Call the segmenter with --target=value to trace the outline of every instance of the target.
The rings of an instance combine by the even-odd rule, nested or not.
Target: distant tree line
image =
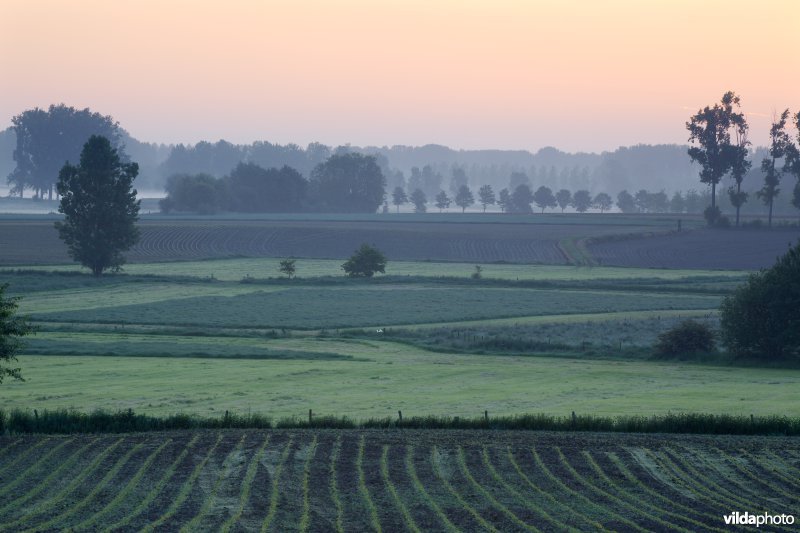
[[[238,163],[228,175],[218,178],[206,173],[172,175],[167,182],[167,197],[159,203],[163,212],[186,212],[212,214],[221,211],[249,213],[262,212],[289,212],[312,211],[374,213],[383,202],[385,194],[385,177],[373,157],[352,153],[346,153],[341,155],[333,155],[312,169],[311,178],[307,180],[295,169],[288,166],[266,169],[254,163]]]

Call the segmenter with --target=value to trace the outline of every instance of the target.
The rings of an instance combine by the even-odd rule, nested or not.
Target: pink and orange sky
[[[727,89],[739,93],[750,118],[752,143],[763,146],[773,111],[787,107],[800,111],[800,0],[681,0],[426,0],[284,0],[0,0],[0,128],[8,127],[12,116],[26,109],[61,102],[111,115],[140,140],[169,143],[225,140],[368,145],[441,143],[457,148],[537,149],[549,145],[568,151],[599,151],[640,143],[686,143],[685,121],[696,108],[716,102]]]

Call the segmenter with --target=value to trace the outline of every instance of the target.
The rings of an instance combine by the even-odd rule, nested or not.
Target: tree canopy
[[[61,197],[59,211],[65,215],[63,222],[55,222],[60,238],[66,243],[71,257],[90,269],[95,276],[100,276],[106,269],[118,269],[125,261],[122,252],[128,250],[138,241],[139,231],[135,224],[138,218],[140,203],[136,198],[136,190],[131,187],[138,172],[138,165],[134,163],[123,163],[117,151],[106,137],[92,135],[85,144],[80,156],[79,166],[65,164],[60,171],[57,189]]]
[[[592,205],[592,198],[590,192],[587,190],[577,190],[573,195],[572,204],[575,209],[580,213],[586,212]]]
[[[31,334],[34,330],[26,318],[17,316],[18,298],[8,297],[4,294],[9,284],[0,284],[0,384],[6,376],[18,380],[23,380],[19,369],[7,366],[16,361],[16,356],[23,347],[22,337]]]
[[[750,275],[747,282],[736,290],[733,295],[726,297],[721,306],[720,324],[722,341],[733,354],[740,356],[771,359],[784,359],[800,356],[800,242],[779,258],[774,267]]]
[[[557,206],[557,201],[551,189],[545,186],[540,186],[533,195],[534,202],[541,210],[542,214],[546,208]]]
[[[494,205],[496,201],[495,195],[491,185],[487,184],[480,187],[479,192],[479,200],[482,206],[484,214],[488,205]]]
[[[466,184],[462,184],[458,189],[455,199],[455,204],[462,208],[462,214],[466,208],[472,206],[475,202],[475,200],[472,192]]]
[[[332,155],[327,161],[316,166],[311,173],[310,184],[314,201],[320,210],[334,212],[374,213],[384,201],[386,180],[374,157],[353,153]]]
[[[104,116],[87,109],[80,110],[61,104],[51,106],[46,111],[37,107],[23,112],[12,118],[13,128],[16,134],[16,148],[12,154],[17,166],[8,177],[8,181],[14,194],[24,195],[24,189],[31,189],[38,197],[43,197],[45,193],[50,197],[59,175],[60,170],[66,161],[76,161],[81,153],[82,148],[91,135],[99,135],[108,138],[113,146],[119,148],[123,131],[111,116]]]
[[[348,277],[364,277],[371,278],[377,272],[384,273],[387,262],[386,256],[376,248],[365,243],[341,266]]]

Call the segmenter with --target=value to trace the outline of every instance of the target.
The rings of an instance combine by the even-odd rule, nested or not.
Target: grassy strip
[[[163,490],[174,475],[178,467],[194,447],[200,437],[195,435],[180,454],[167,469],[154,487],[150,490],[145,498],[130,512],[126,513],[125,517],[121,520],[104,530],[107,533],[118,530],[128,525],[132,520],[143,512],[158,496]],[[212,448],[212,452],[222,439],[221,434]],[[123,499],[118,496],[119,500],[115,505],[122,503]],[[141,477],[137,471],[137,476]],[[145,473],[140,470],[142,475]],[[129,490],[133,490],[132,486]]]
[[[406,469],[412,481],[412,484],[418,493],[441,521],[445,529],[451,533],[458,533],[459,529],[448,519],[446,515],[433,498],[431,498],[424,486],[421,482],[416,472],[413,459],[414,455],[414,446],[407,446],[405,461]]]
[[[337,481],[336,464],[339,458],[341,450],[341,436],[338,436],[332,449],[330,461],[330,489],[331,495],[336,511],[336,517],[335,526],[337,533],[344,533],[343,520],[343,516],[344,512],[342,503],[337,485]]]
[[[413,519],[407,507],[402,501],[396,489],[389,476],[388,459],[389,445],[383,445],[380,466],[381,475],[388,490],[395,504],[400,511],[404,519],[405,524],[408,529],[416,533],[421,533],[421,531]]]
[[[318,439],[317,435],[314,436],[308,450],[303,470],[302,488],[303,492],[303,509],[299,527],[299,532],[304,532],[308,531],[310,520],[309,480],[309,476],[311,463],[317,451]]]
[[[195,467],[187,480],[181,486],[179,492],[168,508],[158,519],[144,527],[142,531],[151,532],[162,525],[176,513],[189,496],[196,481],[199,477],[208,461],[210,460],[222,440],[222,435],[220,434],[214,444],[209,450],[204,458]]]
[[[46,522],[37,524],[36,526],[25,531],[30,532],[45,530],[52,528],[59,522],[62,522],[80,511],[90,503],[111,481],[127,463],[133,455],[143,447],[142,442],[133,447],[121,458],[116,463],[87,495],[78,502],[70,506],[65,513],[55,516]],[[86,469],[76,480],[79,484],[85,477],[85,473],[90,469]],[[20,521],[26,520],[24,516]],[[100,463],[96,460],[93,464]],[[50,499],[49,506],[52,506]]]
[[[202,523],[212,506],[223,480],[228,476],[232,468],[231,464],[235,459],[236,455],[243,449],[247,434],[243,434],[241,438],[233,450],[227,456],[223,462],[219,473],[210,492],[206,497],[198,513],[187,523],[180,529],[180,533],[190,533],[197,530]]]
[[[212,429],[232,428],[249,429],[297,429],[304,428],[337,429],[384,429],[397,428],[420,429],[464,429],[652,433],[735,435],[773,435],[800,436],[800,418],[775,415],[749,417],[742,415],[695,413],[669,413],[665,415],[641,416],[634,415],[612,417],[592,415],[558,416],[546,414],[530,414],[474,418],[441,416],[408,417],[401,420],[390,418],[372,418],[358,421],[347,417],[317,416],[310,422],[303,418],[282,418],[273,424],[270,418],[259,414],[240,415],[228,412],[219,418],[180,414],[163,417],[135,414],[131,409],[114,413],[99,410],[89,413],[66,409],[41,412],[37,415],[21,410],[13,410],[8,415],[0,408],[0,430],[12,434],[53,433],[117,433],[207,428]]]
[[[161,452],[172,442],[172,439],[168,439],[153,451],[146,459],[134,475],[107,505],[86,520],[74,526],[75,530],[88,530],[96,526],[104,516],[118,507],[122,502],[126,500],[133,490],[139,483],[141,479]]]
[[[524,472],[514,457],[511,447],[507,447],[507,452],[508,458],[510,463],[519,477],[525,482],[528,487],[543,496],[560,509],[565,516],[575,515],[579,517],[594,529],[601,531],[607,530],[601,524],[589,516],[573,509],[566,505],[561,500],[556,498],[548,491],[543,490],[538,484],[533,482]],[[486,453],[486,448],[483,452]]]
[[[488,501],[493,506],[512,521],[516,525],[527,531],[539,532],[540,530],[524,522],[488,491],[474,478],[466,463],[463,448],[459,447],[457,453],[457,461],[460,469],[465,478],[469,481],[470,485]]]
[[[267,515],[264,520],[261,527],[261,533],[266,532],[270,526],[277,512],[279,494],[279,482],[281,473],[289,455],[294,440],[290,438],[285,447],[281,455],[280,461],[274,470],[272,478],[272,484],[270,498],[270,503]]]
[[[245,505],[249,500],[252,484],[256,474],[262,456],[270,440],[269,434],[264,440],[261,445],[251,459],[241,485],[239,500],[239,505],[233,515],[222,525],[220,529],[223,533],[227,533],[234,526],[241,516],[244,510]]]
[[[552,518],[540,507],[528,499],[503,478],[497,471],[491,461],[487,447],[483,447],[482,452],[482,457],[484,466],[490,474],[491,478],[508,492],[513,495],[516,500],[527,509],[536,515],[541,517],[557,529],[575,532],[578,530]]]
[[[359,441],[358,453],[357,455],[355,464],[358,477],[358,486],[359,492],[364,500],[367,508],[369,511],[371,524],[376,532],[381,533],[382,529],[378,516],[377,509],[369,493],[369,491],[366,485],[363,467],[363,460],[365,444],[365,437],[362,435]]]

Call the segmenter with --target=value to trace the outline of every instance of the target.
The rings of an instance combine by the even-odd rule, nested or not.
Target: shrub
[[[691,320],[686,320],[660,335],[654,349],[656,357],[671,357],[683,355],[710,353],[715,349],[714,333],[708,325]]]

